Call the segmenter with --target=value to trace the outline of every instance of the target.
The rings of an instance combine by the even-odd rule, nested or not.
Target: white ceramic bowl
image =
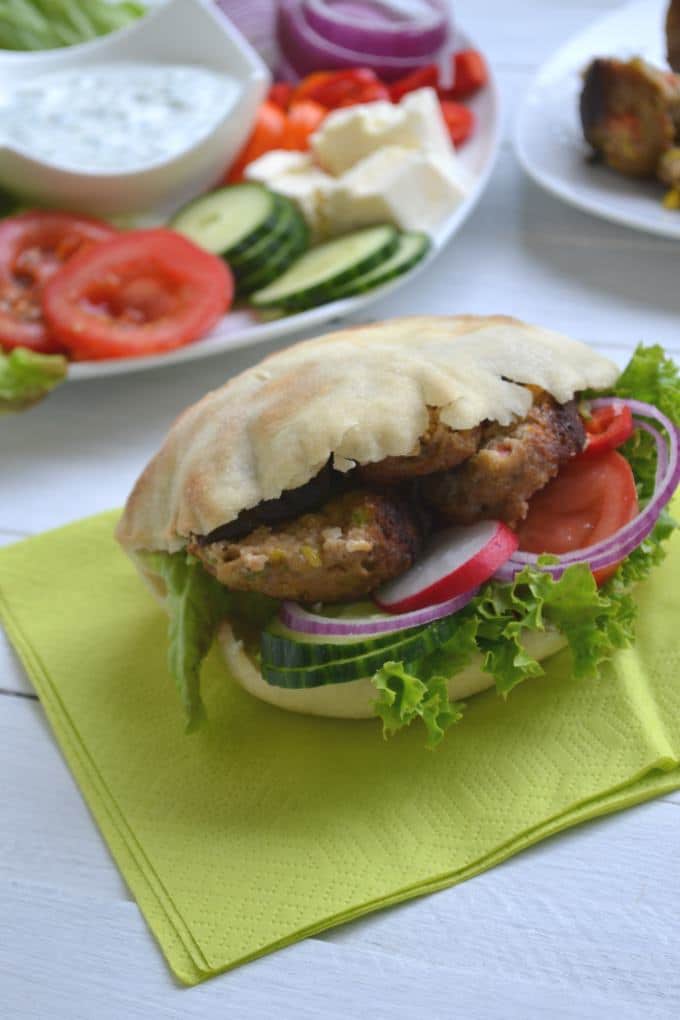
[[[96,214],[167,213],[200,192],[216,184],[248,136],[257,108],[269,87],[270,75],[261,58],[211,0],[169,0],[144,18],[111,35],[68,48],[30,53],[6,52],[0,53],[0,91],[8,90],[19,81],[52,71],[128,61],[196,65],[230,75],[240,86],[234,103],[212,132],[173,157],[139,169],[117,173],[98,171],[81,172],[35,158],[0,137],[0,185],[27,201]]]

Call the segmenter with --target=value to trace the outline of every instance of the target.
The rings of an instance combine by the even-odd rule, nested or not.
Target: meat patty
[[[625,175],[636,177],[654,177],[662,154],[674,144],[680,107],[680,84],[674,77],[637,58],[625,62],[613,59],[595,59],[587,69],[580,99],[580,115],[585,138],[611,168]]]
[[[574,401],[559,406],[548,394],[540,393],[526,418],[507,427],[491,423],[484,428],[480,447],[476,454],[455,470],[424,478],[419,486],[422,498],[435,509],[448,524],[469,524],[484,519],[500,519],[512,525],[526,516],[529,498],[557,474],[561,464],[583,448],[585,440],[585,431]]]
[[[412,455],[388,457],[378,462],[361,466],[358,470],[362,480],[369,484],[390,485],[455,467],[473,454],[478,448],[481,432],[479,427],[461,431],[454,431],[439,421],[439,408],[429,408],[429,422],[428,429],[418,442],[418,446]]]
[[[188,548],[222,584],[233,590],[256,591],[276,598],[298,600],[303,602],[355,600],[367,595],[383,582],[400,574],[412,565],[422,546],[422,532],[416,516],[404,499],[367,490],[358,490],[344,494],[331,500],[320,510],[276,526],[260,526],[240,541],[221,540],[205,544],[196,537]]]

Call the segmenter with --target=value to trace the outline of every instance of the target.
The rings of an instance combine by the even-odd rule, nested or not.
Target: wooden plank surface
[[[587,1020],[605,1018],[667,1020],[680,1014],[680,793],[553,838],[462,886],[362,919],[186,991],[175,984],[92,820],[49,732],[41,708],[4,637],[0,635],[0,1016],[4,1020],[140,1020],[144,1018],[342,1018],[351,1017]],[[457,0],[457,19],[479,40],[498,71],[504,101],[505,141],[488,191],[474,214],[427,276],[368,310],[362,319],[421,312],[506,312],[568,332],[594,343],[622,363],[637,341],[660,342],[680,356],[677,286],[680,245],[614,226],[568,209],[522,176],[508,139],[516,107],[535,67],[570,34],[617,5],[611,0]],[[177,412],[222,380],[280,346],[281,342],[164,370],[65,387],[29,414],[4,419],[0,438],[0,545],[120,503]]]

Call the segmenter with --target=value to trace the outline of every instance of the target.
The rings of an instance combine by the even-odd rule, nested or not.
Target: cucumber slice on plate
[[[239,255],[231,256],[229,260],[231,268],[236,274],[247,275],[253,274],[266,263],[273,261],[280,250],[290,239],[294,235],[298,236],[301,232],[308,233],[305,221],[292,202],[282,196],[278,196],[280,213],[272,228],[247,248]]]
[[[209,252],[229,258],[236,258],[274,229],[284,209],[283,204],[275,194],[260,184],[248,182],[224,187],[197,198],[182,208],[171,221],[170,226]]]
[[[367,228],[347,234],[313,248],[300,257],[273,283],[255,292],[251,298],[253,305],[264,308],[279,307],[286,309],[299,309],[326,302],[334,289],[367,272],[389,258],[397,248],[399,234],[393,226],[384,224]]]
[[[257,264],[248,272],[244,272],[242,268],[234,263],[230,263],[236,278],[238,295],[245,295],[265,286],[276,279],[301,255],[306,251],[308,244],[308,233],[305,225],[293,222],[286,237],[279,240],[277,248],[269,253],[269,257]]]
[[[334,658],[329,661],[292,668],[266,661],[263,644],[261,644],[262,658],[261,671],[265,681],[271,685],[289,688],[304,688],[346,682],[372,675],[386,661],[395,660],[410,664],[439,649],[453,634],[459,623],[454,615],[423,627],[394,633],[392,642],[352,655],[351,645],[345,645],[346,657]],[[332,651],[337,647],[329,643],[325,646]]]
[[[334,300],[359,294],[374,288],[400,275],[409,270],[427,254],[431,244],[429,237],[425,233],[414,232],[400,234],[397,248],[391,256],[383,262],[367,272],[334,289],[328,300]]]

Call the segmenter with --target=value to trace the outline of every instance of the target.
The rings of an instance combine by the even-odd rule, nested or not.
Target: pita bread
[[[205,534],[236,518],[240,512],[306,483],[333,457],[335,467],[345,471],[354,466],[412,453],[428,425],[428,407],[440,408],[440,420],[454,429],[468,429],[487,419],[505,425],[527,413],[533,399],[527,385],[542,387],[562,404],[581,390],[611,386],[619,374],[615,364],[577,341],[506,317],[445,316],[404,318],[348,329],[297,344],[273,355],[233,379],[188,409],[173,425],[164,444],[142,474],[127,503],[116,535],[129,552],[144,550],[178,551],[191,534]]]
[[[218,633],[218,640],[230,674],[250,694],[283,709],[304,714],[349,719],[375,718],[374,703],[377,696],[376,688],[369,678],[305,689],[289,689],[270,685],[263,679],[259,670],[243,648],[242,642],[236,639],[229,623],[223,623]],[[493,686],[495,679],[481,669],[481,657],[448,680],[449,697],[458,702]],[[568,642],[559,631],[547,629],[543,631],[526,632],[523,639],[527,652],[538,661],[542,661],[564,648]]]

